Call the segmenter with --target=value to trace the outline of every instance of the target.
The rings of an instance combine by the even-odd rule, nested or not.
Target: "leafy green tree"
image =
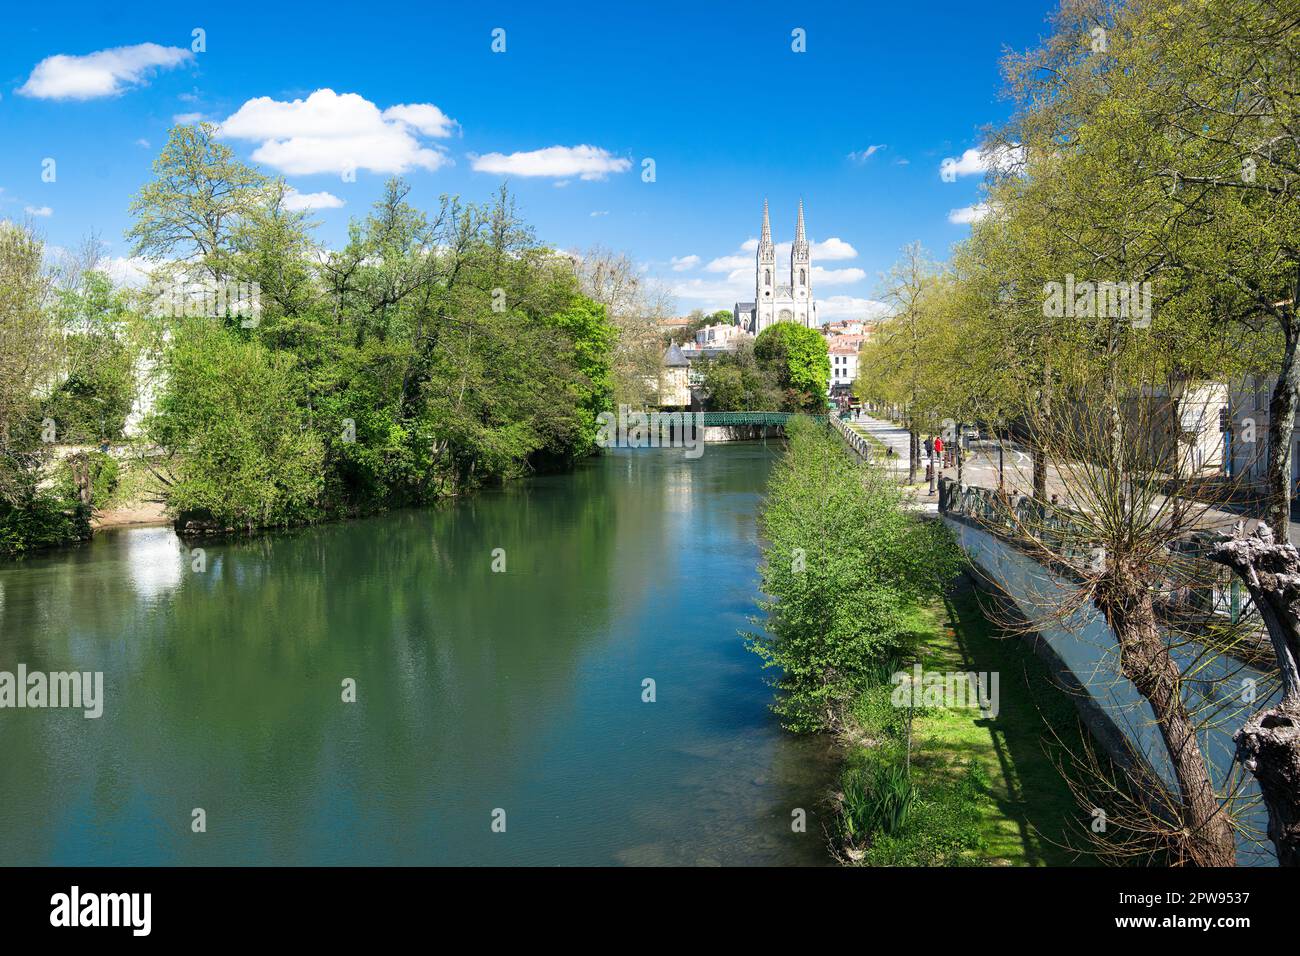
[[[705,364],[703,384],[709,409],[714,411],[779,410],[782,402],[781,392],[776,383],[775,374],[761,367],[755,359],[753,342],[742,340],[733,351],[721,355]]]
[[[54,311],[65,334],[62,379],[45,403],[44,414],[55,422],[63,442],[102,442],[118,440],[136,397],[136,363],[138,352],[130,331],[135,321],[124,293],[114,289],[107,274],[92,268],[72,277],[71,284],[57,290]]]
[[[45,437],[58,438],[58,423],[47,420],[41,399],[58,380],[64,361],[64,338],[53,303],[55,294],[52,278],[45,265],[45,245],[30,228],[0,220],[0,553],[15,553],[66,542],[89,534],[89,513],[41,484],[42,471],[51,458],[51,443]]]
[[[793,322],[778,322],[763,330],[757,337],[754,344],[754,355],[760,365],[774,373],[778,387],[787,393],[786,405],[792,409],[821,412],[825,410],[830,377],[830,365],[828,348],[825,337],[816,330]]]
[[[222,528],[247,529],[304,521],[316,516],[322,484],[322,449],[319,437],[307,428],[300,401],[300,383],[290,355],[270,352],[256,341],[243,341],[217,323],[198,318],[178,325],[165,359],[166,385],[149,424],[149,435],[167,454],[157,473],[165,487],[169,506],[182,516],[193,514],[196,520]]]
[[[263,174],[237,160],[232,150],[217,140],[217,125],[207,122],[173,128],[159,158],[153,163],[154,179],[141,188],[129,207],[135,221],[126,236],[133,242],[133,254],[154,260],[175,259],[200,275],[216,280],[227,278],[235,235],[243,219],[263,201],[269,181]]]

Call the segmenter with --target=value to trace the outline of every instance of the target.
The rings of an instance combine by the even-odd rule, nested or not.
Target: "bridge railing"
[[[704,427],[765,425],[784,426],[795,413],[768,411],[732,411],[730,412],[707,412],[699,413],[698,424]]]

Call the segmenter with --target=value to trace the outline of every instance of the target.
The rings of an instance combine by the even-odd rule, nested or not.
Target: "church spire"
[[[774,246],[772,240],[768,203],[765,197],[763,204],[763,217],[761,233],[758,250],[758,256],[760,260],[774,260]]]
[[[791,250],[791,257],[792,263],[796,261],[808,262],[810,257],[809,245],[806,236],[804,214],[802,199],[799,199],[798,214],[795,238]]]

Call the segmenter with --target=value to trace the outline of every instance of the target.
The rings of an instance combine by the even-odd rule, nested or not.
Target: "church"
[[[803,205],[800,199],[795,236],[790,255],[789,284],[777,284],[775,248],[772,238],[767,199],[764,199],[761,235],[756,253],[755,298],[754,302],[737,302],[734,308],[734,322],[754,337],[776,322],[794,322],[813,328],[819,328],[816,305],[811,284],[812,270],[809,244],[806,237]]]

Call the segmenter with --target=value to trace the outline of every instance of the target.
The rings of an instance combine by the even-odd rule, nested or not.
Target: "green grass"
[[[918,805],[904,834],[879,841],[868,854],[866,863],[902,865],[968,864],[1028,866],[1090,863],[1065,847],[1067,830],[1081,813],[1047,749],[1058,737],[1072,749],[1078,748],[1080,729],[1075,710],[1067,695],[1050,682],[1048,669],[1017,636],[1004,634],[984,615],[979,594],[964,578],[944,599],[915,610],[916,657],[927,672],[999,672],[999,709],[996,718],[986,718],[975,708],[926,708],[914,712],[912,770]],[[866,691],[856,705],[854,716],[859,739],[848,759],[849,768],[898,758],[887,752],[899,746],[907,713],[890,704],[887,687]]]

